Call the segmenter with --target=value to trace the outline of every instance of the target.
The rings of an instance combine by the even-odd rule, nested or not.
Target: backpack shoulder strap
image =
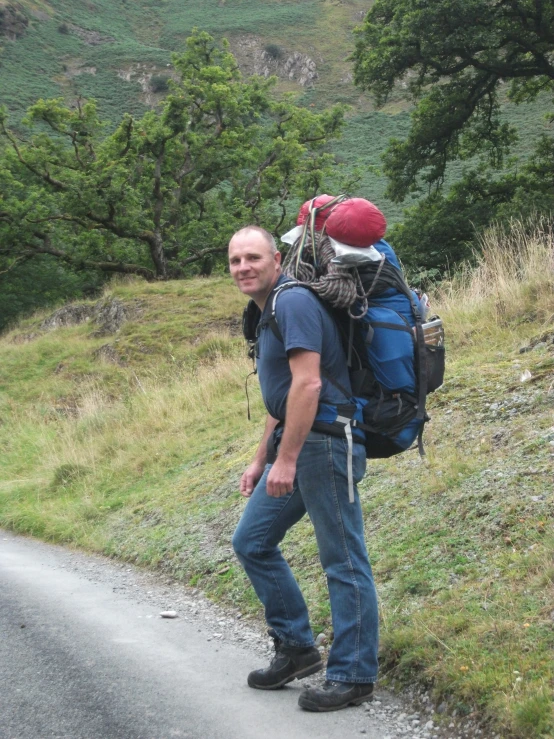
[[[276,320],[276,305],[277,299],[284,291],[294,287],[300,287],[305,289],[317,296],[317,293],[308,285],[292,280],[281,284],[274,288],[268,297],[268,301],[270,301],[270,307],[269,316],[263,320],[262,324],[263,326],[268,325],[278,340],[282,342],[283,339]]]
[[[248,354],[251,359],[254,359],[255,347],[260,331],[265,325],[269,325],[278,339],[282,341],[282,338],[278,329],[275,317],[275,304],[277,296],[283,289],[298,285],[292,281],[284,283],[273,289],[268,298],[272,302],[271,317],[262,320],[262,312],[253,299],[249,300],[243,311],[242,322],[242,329],[243,335],[248,344],[249,349]]]
[[[268,325],[275,337],[281,342],[283,342],[283,338],[276,319],[276,302],[279,295],[286,289],[293,287],[301,287],[307,289],[319,298],[317,293],[308,285],[303,284],[291,281],[291,282],[284,283],[277,287],[270,296],[272,297],[271,310],[269,318],[265,319],[265,325]],[[321,375],[333,385],[348,399],[352,398],[352,394],[340,383],[322,366],[320,366]],[[327,312],[332,316],[331,312]]]

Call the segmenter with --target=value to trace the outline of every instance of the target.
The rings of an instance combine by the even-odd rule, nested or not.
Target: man
[[[321,670],[323,666],[311,632],[305,600],[278,546],[287,532],[307,512],[314,526],[321,562],[327,576],[331,606],[334,637],[327,664],[326,681],[321,688],[307,688],[299,697],[299,705],[309,711],[329,711],[370,700],[377,674],[378,618],[377,599],[364,539],[362,514],[357,489],[354,503],[349,503],[346,439],[311,430],[321,403],[345,403],[344,394],[321,376],[321,368],[344,387],[350,388],[346,361],[336,325],[317,297],[303,287],[285,289],[276,301],[275,316],[282,341],[264,321],[271,309],[270,295],[275,287],[288,280],[281,272],[281,256],[270,233],[252,225],[237,232],[229,243],[230,272],[240,291],[251,297],[262,311],[257,357],[259,381],[268,415],[262,440],[251,463],[240,480],[240,493],[249,499],[233,538],[234,549],[265,609],[266,619],[277,650],[270,667],[249,673],[248,684],[253,688],[272,690]],[[358,483],[365,471],[365,447],[360,443],[353,444],[353,477]]]

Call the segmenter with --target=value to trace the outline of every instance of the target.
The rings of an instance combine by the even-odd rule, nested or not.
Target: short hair
[[[239,230],[234,234],[232,238],[236,236],[247,236],[251,232],[255,232],[262,236],[270,248],[271,253],[273,254],[277,253],[278,249],[274,238],[272,234],[265,229],[256,225],[247,225]]]

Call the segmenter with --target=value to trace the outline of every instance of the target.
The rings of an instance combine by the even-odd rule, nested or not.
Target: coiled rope
[[[325,231],[313,232],[307,226],[305,234],[298,238],[289,251],[283,264],[283,271],[287,276],[307,285],[312,289],[323,299],[336,308],[346,309],[351,318],[360,319],[366,314],[368,307],[368,301],[357,268],[333,263],[332,260],[336,255],[329,238]],[[312,246],[311,250],[304,248],[309,242]]]

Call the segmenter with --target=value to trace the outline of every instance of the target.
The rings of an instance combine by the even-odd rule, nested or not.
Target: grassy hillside
[[[71,101],[80,96],[97,99],[101,117],[113,125],[125,111],[139,116],[161,100],[161,93],[155,93],[151,80],[167,74],[172,52],[183,50],[184,40],[195,26],[228,40],[245,74],[256,71],[254,50],[272,49],[272,54],[285,59],[297,53],[308,57],[316,63],[317,79],[303,87],[297,78],[290,79],[283,68],[268,70],[279,74],[277,93],[293,92],[300,104],[321,108],[340,101],[353,106],[342,139],[331,147],[341,161],[359,169],[361,177],[356,194],[374,200],[386,213],[390,225],[400,221],[405,206],[391,203],[384,196],[386,181],[380,170],[381,156],[391,136],[404,137],[409,129],[408,103],[394,97],[383,110],[375,111],[369,99],[352,85],[352,65],[348,58],[353,50],[352,29],[360,22],[369,5],[363,0],[303,0],[299,2],[291,0],[207,0],[201,4],[193,0],[89,0],[79,3],[64,0],[12,0],[28,18],[28,24],[14,40],[0,34],[0,103],[7,106],[16,122],[21,119],[28,106],[40,98],[62,96]],[[504,106],[505,118],[516,125],[522,134],[514,153],[526,159],[538,135],[548,128],[544,116],[552,106],[546,95],[532,104]],[[458,177],[463,167],[454,164],[450,171],[450,179]],[[0,0],[0,7],[9,4],[11,0]]]
[[[554,694],[554,528],[554,329],[553,232],[527,234],[517,229],[510,236],[489,235],[478,270],[460,276],[433,299],[445,322],[448,340],[448,370],[445,384],[431,399],[425,463],[412,451],[391,460],[372,462],[360,488],[368,543],[380,598],[383,678],[388,682],[426,687],[441,710],[434,719],[447,725],[470,713],[485,723],[485,737],[554,737],[552,702]],[[251,367],[245,356],[238,319],[244,300],[226,277],[155,285],[131,282],[115,283],[98,305],[81,304],[47,322],[44,315],[30,318],[0,340],[0,526],[157,568],[240,610],[245,617],[260,617],[260,608],[232,552],[229,541],[244,504],[237,492],[239,477],[253,453],[263,426],[263,411],[256,379],[248,380],[252,421],[247,422],[244,384]],[[303,521],[285,541],[285,550],[305,591],[315,627],[329,631],[329,604],[309,521]],[[108,319],[123,312],[127,319],[115,333]]]
[[[139,112],[149,105],[137,80],[139,63],[147,73],[165,72],[171,52],[183,50],[185,40],[195,26],[230,40],[232,49],[241,59],[245,72],[252,71],[242,50],[251,43],[261,50],[270,43],[278,54],[288,56],[297,52],[315,60],[319,76],[316,86],[316,99],[322,104],[340,97],[355,102],[359,96],[349,81],[350,64],[345,60],[352,48],[351,31],[368,7],[362,0],[351,0],[345,4],[322,0],[266,0],[260,3],[253,0],[209,0],[199,3],[194,0],[118,0],[114,2],[105,0],[77,3],[66,0],[21,0],[16,4],[27,15],[28,25],[14,41],[0,35],[0,61],[2,72],[1,99],[16,116],[21,115],[28,105],[40,97],[63,95],[96,97],[108,118],[114,120],[125,111]],[[302,93],[303,87],[282,72],[280,88]],[[124,81],[123,71],[133,71],[133,81]]]

